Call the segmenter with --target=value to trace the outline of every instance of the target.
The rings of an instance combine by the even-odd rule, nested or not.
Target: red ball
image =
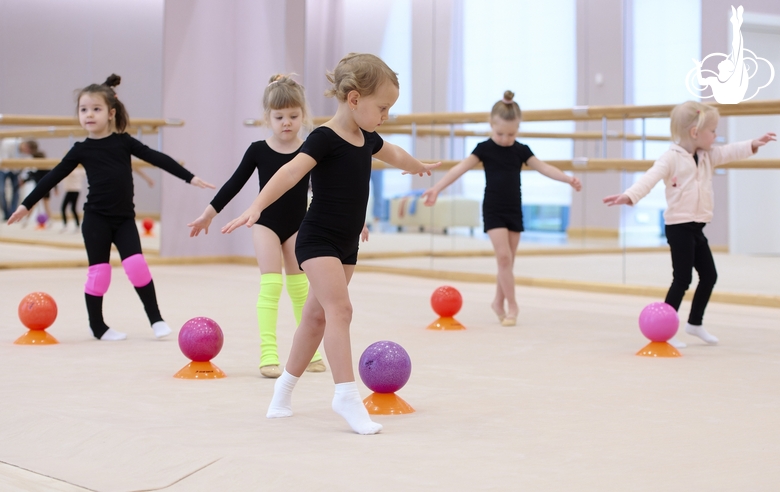
[[[53,298],[49,295],[43,292],[35,292],[29,294],[23,298],[18,307],[18,314],[21,321],[29,330],[44,330],[53,324],[57,315],[57,305]]]
[[[436,289],[431,296],[431,305],[434,311],[441,317],[452,317],[462,308],[462,296],[456,288],[449,286],[443,286]]]
[[[218,355],[223,345],[223,332],[217,323],[212,319],[205,317],[197,317],[189,320],[185,323],[179,332],[178,337],[178,342],[181,350],[184,355],[193,361],[198,362],[205,362],[209,361]]]
[[[153,219],[149,218],[145,218],[142,222],[142,225],[144,229],[147,233],[151,231],[154,227],[154,223]]]

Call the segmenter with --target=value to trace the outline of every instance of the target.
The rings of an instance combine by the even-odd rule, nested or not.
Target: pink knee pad
[[[85,293],[94,296],[103,296],[107,291],[110,284],[111,276],[111,266],[107,263],[103,263],[89,266],[87,280],[85,286]]]
[[[134,287],[143,287],[149,284],[152,280],[151,274],[142,254],[137,254],[129,257],[121,262],[129,280]]]

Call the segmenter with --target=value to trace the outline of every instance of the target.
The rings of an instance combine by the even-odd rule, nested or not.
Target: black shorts
[[[500,228],[504,228],[514,232],[524,232],[522,209],[520,209],[510,212],[489,211],[483,209],[483,214],[484,232],[487,232],[492,229]]]
[[[261,225],[268,228],[278,236],[281,244],[285,243],[289,238],[297,232],[301,222],[287,221],[288,222],[281,221],[277,221],[261,216],[256,222],[257,225]]]
[[[359,234],[355,236],[354,240],[347,240],[336,238],[324,231],[319,230],[304,222],[301,226],[296,240],[295,249],[296,258],[301,269],[304,262],[309,259],[320,257],[336,257],[345,265],[356,265],[357,261],[359,242]]]

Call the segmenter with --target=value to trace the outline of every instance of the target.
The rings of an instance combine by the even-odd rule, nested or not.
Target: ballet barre
[[[12,159],[4,159],[0,160],[0,168],[20,170],[31,168],[36,169],[49,170],[53,168],[62,161],[58,159],[48,158],[33,158],[23,159],[16,158]],[[155,167],[147,162],[139,159],[133,159],[131,163],[133,168],[150,168]],[[185,165],[181,162],[178,162],[182,165]]]
[[[27,115],[0,114],[0,125],[15,125],[24,126],[28,125],[39,126],[78,126],[79,122],[77,116],[49,116]],[[128,124],[129,128],[145,127],[158,128],[158,127],[171,126],[179,127],[184,125],[183,121],[179,119],[131,118]]]
[[[32,127],[20,129],[6,130],[0,130],[0,139],[5,138],[46,138],[69,137],[80,137],[87,136],[89,133],[80,126],[50,126],[48,127]],[[136,127],[132,133],[136,135],[139,133],[146,134],[156,134],[158,130],[152,127]]]

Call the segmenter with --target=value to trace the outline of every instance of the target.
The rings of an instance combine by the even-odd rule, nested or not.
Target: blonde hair
[[[310,115],[305,98],[304,87],[292,79],[290,75],[276,74],[271,77],[268,84],[264,90],[262,104],[263,104],[265,121],[270,121],[270,112],[274,110],[278,110],[290,108],[300,108],[302,112],[302,119],[305,125],[310,126]]]
[[[400,88],[397,76],[379,57],[369,54],[350,53],[342,58],[332,72],[328,72],[326,76],[332,87],[325,92],[326,97],[334,97],[340,102],[345,102],[349,93],[354,90],[362,96],[369,96],[376,92],[379,86],[385,82],[391,82],[396,88]]]
[[[513,99],[515,94],[512,91],[506,90],[503,99],[495,103],[492,108],[490,113],[491,121],[494,117],[498,117],[506,121],[513,121],[521,119],[521,111],[519,106]]]
[[[717,109],[711,106],[694,101],[687,101],[685,103],[675,106],[671,112],[670,130],[673,142],[679,144],[683,139],[688,138],[690,129],[695,127],[697,131],[707,122],[719,117]]]

